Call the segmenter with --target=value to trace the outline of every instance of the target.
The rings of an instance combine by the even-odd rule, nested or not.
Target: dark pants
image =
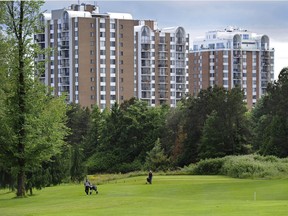
[[[89,190],[90,187],[89,186],[85,186],[85,191],[88,196]]]
[[[152,184],[152,178],[149,178],[148,176],[147,181],[149,184]]]

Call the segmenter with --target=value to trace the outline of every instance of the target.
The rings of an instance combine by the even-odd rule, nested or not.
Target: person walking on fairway
[[[150,170],[147,178],[147,182],[150,184],[152,184],[152,179],[153,175],[151,170]]]
[[[89,181],[88,180],[87,178],[85,182],[84,183],[86,196],[87,195],[89,194],[89,190],[91,185]]]

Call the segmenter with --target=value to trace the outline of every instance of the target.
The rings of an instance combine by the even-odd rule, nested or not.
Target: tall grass
[[[281,159],[274,156],[262,156],[252,154],[254,155],[234,156],[227,156],[222,158],[208,159],[202,160],[196,164],[193,164],[187,167],[184,167],[183,170],[190,174],[201,175],[224,175],[236,178],[265,178],[269,179],[280,178],[284,178],[288,177],[288,159]]]

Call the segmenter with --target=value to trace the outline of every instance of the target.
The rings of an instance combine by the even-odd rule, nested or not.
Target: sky
[[[64,1],[54,0],[46,0],[42,8],[43,12],[45,10],[49,11],[56,9],[67,8],[72,4],[84,3],[98,5],[101,13],[111,12],[130,13],[134,19],[147,19],[157,21],[159,28],[163,28],[175,26],[182,26],[190,36],[190,49],[192,46],[192,41],[197,37],[205,35],[205,32],[213,30],[222,30],[229,26],[235,26],[260,34],[268,35],[270,39],[270,47],[275,49],[274,69],[275,73],[274,77],[276,80],[281,69],[288,66],[288,1],[272,1],[264,0],[260,1],[238,0],[223,1],[212,0],[208,1],[204,0],[200,1],[190,0],[179,1],[171,0],[162,0],[154,1],[148,0],[142,1],[136,0],[132,1],[108,0],[93,1],[75,0],[68,0]]]

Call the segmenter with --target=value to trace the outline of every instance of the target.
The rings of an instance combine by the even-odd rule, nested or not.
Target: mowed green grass
[[[130,216],[147,215],[163,216],[172,215],[194,215],[198,216],[205,215],[230,215],[248,216],[270,215],[277,216],[288,215],[288,179],[276,180],[258,180],[236,179],[220,176],[159,176],[155,175],[153,179],[153,185],[145,185],[145,177],[133,177],[114,181],[98,186],[99,194],[84,195],[84,185],[64,185],[46,188],[39,191],[35,191],[35,195],[24,199],[12,198],[16,195],[3,190],[0,191],[0,216],[34,216],[39,215],[44,216],[59,216],[106,215],[111,216],[132,215]]]

